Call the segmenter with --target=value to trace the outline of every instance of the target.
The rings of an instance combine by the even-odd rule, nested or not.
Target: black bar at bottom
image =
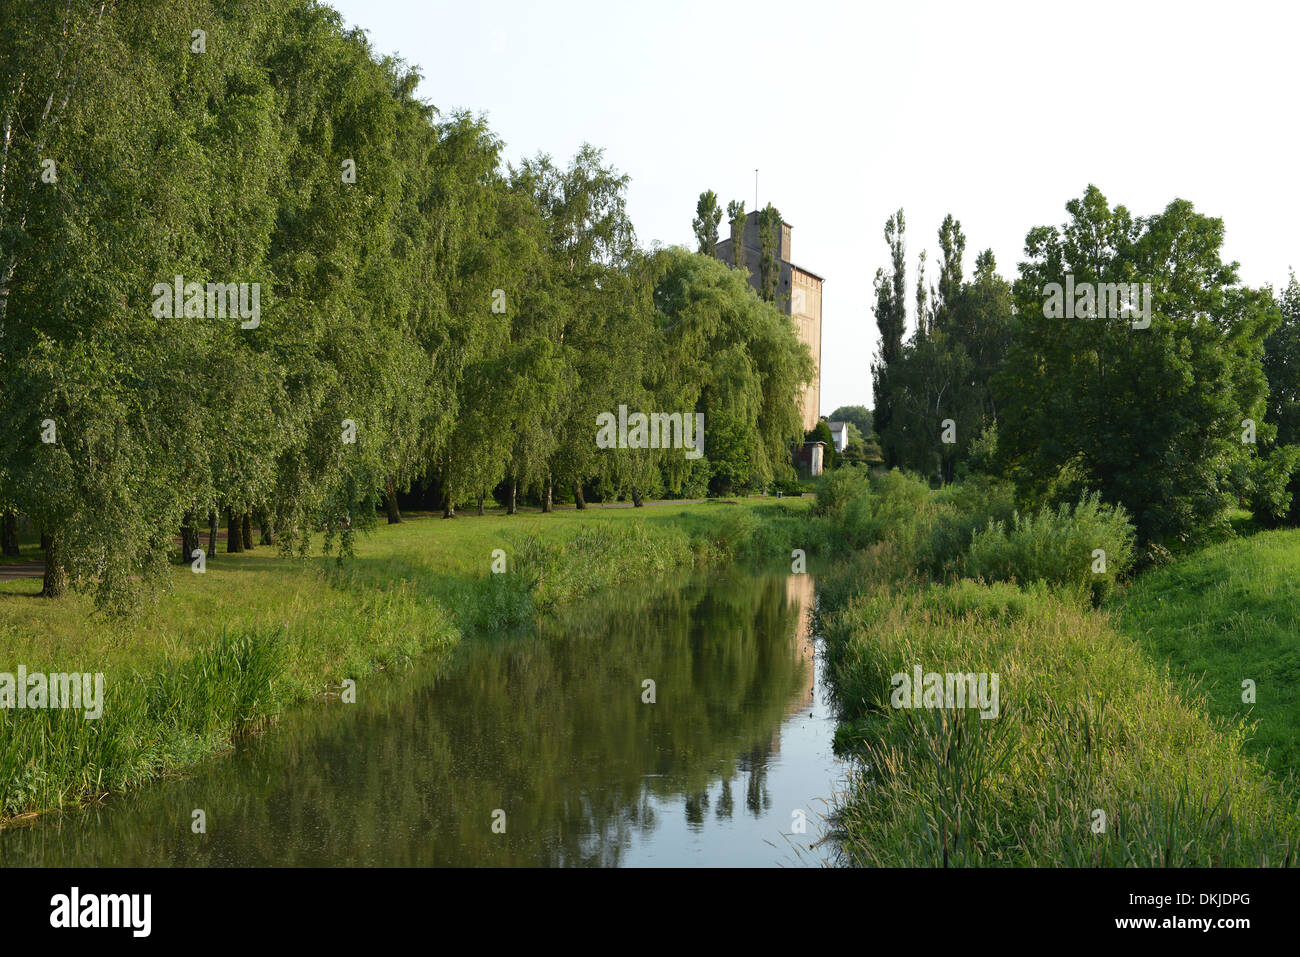
[[[240,944],[284,941],[325,944],[402,934],[452,946],[462,930],[496,950],[505,936],[534,941],[569,934],[586,936],[601,925],[616,933],[607,943],[617,947],[620,933],[669,945],[673,931],[715,928],[730,941],[750,933],[807,932],[811,948],[841,936],[867,946],[894,939],[953,944],[1056,940],[1202,941],[1231,948],[1257,932],[1285,935],[1295,923],[1297,883],[1295,870],[928,870],[856,871],[650,870],[538,872],[523,870],[8,870],[0,870],[0,907],[7,946],[32,938],[80,942]],[[72,927],[86,922],[117,923],[116,927]]]

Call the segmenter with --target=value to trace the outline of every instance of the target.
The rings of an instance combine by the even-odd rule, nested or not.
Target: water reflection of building
[[[786,605],[798,609],[789,652],[798,659],[804,678],[785,706],[782,720],[775,725],[768,743],[759,745],[739,755],[736,768],[744,775],[744,802],[748,811],[757,818],[770,809],[772,801],[767,786],[767,776],[773,757],[781,751],[781,730],[786,720],[807,713],[814,702],[816,667],[812,623],[815,594],[814,581],[810,575],[789,575],[786,584]],[[730,817],[734,807],[730,781],[723,781],[719,796],[717,814],[719,818]],[[691,811],[688,807],[688,822]]]
[[[810,706],[814,700],[816,672],[812,622],[815,598],[815,587],[813,578],[807,574],[793,574],[788,576],[786,584],[787,602],[800,607],[794,639],[798,652],[808,664],[805,685],[787,709],[787,715],[799,712]]]

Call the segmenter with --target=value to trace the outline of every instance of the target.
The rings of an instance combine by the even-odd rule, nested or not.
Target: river
[[[730,570],[648,588],[615,589],[517,634],[465,641],[449,658],[358,681],[356,704],[329,697],[292,711],[269,730],[179,776],[83,810],[42,816],[27,826],[0,831],[0,866],[805,866],[835,863],[834,842],[822,840],[827,803],[846,772],[832,752],[833,718],[811,621],[812,577],[762,575]],[[205,831],[194,831],[200,810]]]

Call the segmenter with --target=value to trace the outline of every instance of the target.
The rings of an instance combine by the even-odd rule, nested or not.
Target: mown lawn
[[[1257,533],[1243,538],[1215,544],[1183,556],[1175,563],[1139,576],[1114,603],[1120,625],[1155,661],[1169,661],[1172,670],[1188,685],[1198,682],[1212,713],[1231,722],[1255,722],[1255,730],[1246,750],[1262,757],[1272,772],[1300,772],[1300,529]],[[1255,703],[1243,703],[1243,680],[1255,682]]]

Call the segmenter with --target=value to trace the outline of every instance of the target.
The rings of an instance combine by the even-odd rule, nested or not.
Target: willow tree
[[[458,364],[448,371],[457,413],[446,443],[429,463],[441,479],[445,517],[454,517],[458,497],[475,499],[481,512],[486,496],[505,478],[512,456],[511,430],[531,413],[534,393],[519,380],[521,365],[514,324],[523,326],[535,305],[528,292],[538,286],[545,271],[546,231],[534,198],[511,182],[500,161],[500,144],[482,122],[461,114],[442,126],[438,154],[441,188],[438,199],[444,210],[435,269],[447,291],[448,308],[460,319],[449,332]]]
[[[152,289],[161,278],[195,271],[203,246],[201,220],[213,198],[198,130],[175,122],[178,66],[190,55],[185,43],[204,4],[178,6],[165,12],[129,5],[70,3],[53,8],[22,6],[3,32],[5,146],[0,203],[5,254],[0,330],[3,334],[3,452],[15,499],[44,533],[47,546],[45,594],[58,596],[71,582],[91,587],[102,606],[126,607],[162,581],[172,531],[181,524],[191,463],[210,415],[190,375],[208,355],[208,324],[154,315]]]
[[[638,353],[645,343],[638,327],[630,269],[637,254],[634,231],[626,210],[627,176],[605,163],[602,152],[585,144],[561,175],[558,189],[540,206],[551,237],[550,253],[555,266],[550,274],[555,296],[563,302],[559,335],[562,376],[557,402],[557,444],[547,471],[555,481],[571,489],[577,506],[584,503],[583,486],[600,471],[594,430],[596,415],[639,400],[634,395],[640,382]]]
[[[434,176],[428,168],[435,141],[431,111],[412,97],[418,77],[392,61],[377,61],[361,32],[342,33],[333,10],[297,3],[285,47],[274,52],[288,163],[299,175],[283,180],[271,243],[277,294],[275,316],[252,340],[288,366],[283,418],[284,443],[276,461],[270,507],[283,547],[305,548],[311,529],[324,527],[348,545],[353,529],[370,521],[380,496],[422,455],[426,442],[443,431],[426,421],[429,409],[446,405],[447,392],[434,375],[438,358],[424,346],[445,341],[448,322],[438,283],[417,284],[419,264],[430,255],[430,235],[416,215]]]
[[[798,397],[814,371],[808,347],[799,341],[790,318],[774,305],[756,297],[745,275],[709,258],[688,255],[678,248],[657,253],[653,294],[659,332],[650,379],[659,407],[705,414],[704,456],[710,470],[709,479],[719,491],[792,477],[789,446],[802,437]],[[692,467],[685,456],[669,456],[668,464],[682,470]]]

